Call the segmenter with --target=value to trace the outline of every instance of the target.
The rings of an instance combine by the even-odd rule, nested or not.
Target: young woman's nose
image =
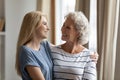
[[[47,30],[51,30],[50,29],[47,25]]]

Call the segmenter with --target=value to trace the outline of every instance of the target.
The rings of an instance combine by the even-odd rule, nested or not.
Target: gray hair
[[[89,25],[88,27],[89,23],[87,17],[82,13],[84,12],[79,11],[81,12],[72,12],[68,13],[65,17],[66,19],[69,18],[72,20],[73,20],[74,26],[76,30],[79,34],[78,40],[77,40],[79,44],[83,45],[87,43],[88,41],[89,36],[88,33],[89,33],[88,29]]]

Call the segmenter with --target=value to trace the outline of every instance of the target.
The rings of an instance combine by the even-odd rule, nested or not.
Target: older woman
[[[52,52],[54,67],[54,79],[57,80],[96,80],[96,64],[89,56],[95,52],[92,52],[88,49],[83,46],[85,44],[88,42],[89,31],[88,30],[88,21],[84,14],[81,12],[72,12],[67,15],[64,23],[61,30],[62,32],[62,40],[67,41],[64,44],[52,47]]]

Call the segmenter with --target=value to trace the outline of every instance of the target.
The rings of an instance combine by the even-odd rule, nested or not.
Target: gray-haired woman
[[[85,44],[88,42],[89,31],[88,28],[89,28],[88,25],[89,25],[88,20],[82,12],[71,12],[65,17],[65,21],[63,25],[61,30],[62,32],[62,40],[67,41],[64,44],[52,47],[52,52],[54,67],[53,72],[54,70],[54,79],[57,80],[96,80],[96,64],[90,57],[94,52],[91,51],[83,46]]]

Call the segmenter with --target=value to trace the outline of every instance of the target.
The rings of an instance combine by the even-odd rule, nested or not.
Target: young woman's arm
[[[32,79],[33,80],[45,80],[40,68],[38,67],[30,66],[26,66],[27,71],[30,76]]]
[[[90,55],[90,58],[96,63],[97,63],[99,56],[97,52],[94,52],[94,54]]]

